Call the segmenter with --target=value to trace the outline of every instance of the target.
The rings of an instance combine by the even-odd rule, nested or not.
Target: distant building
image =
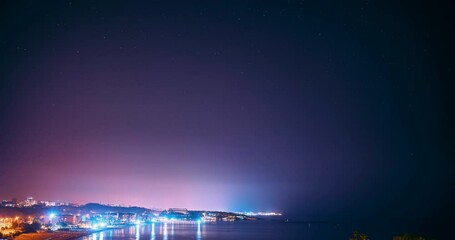
[[[170,208],[170,209],[161,213],[160,213],[159,217],[160,221],[186,221],[191,219],[191,218],[187,209],[185,208]]]
[[[60,223],[64,223],[70,225],[76,225],[77,223],[76,219],[77,221],[76,215],[70,214],[63,214],[56,216],[57,222]]]
[[[6,207],[16,207],[16,203],[12,201],[3,200],[1,204],[1,206]]]
[[[136,213],[132,213],[131,212],[127,213],[118,213],[120,222],[123,223],[132,223],[136,221]]]
[[[203,213],[202,214],[202,220],[205,222],[213,222],[217,221],[217,217],[215,213],[211,212],[205,212]]]
[[[30,207],[33,206],[37,204],[37,201],[32,198],[34,197],[28,197],[22,204],[22,206],[26,207]]]
[[[173,213],[179,213],[187,215],[188,214],[188,210],[185,208],[169,208],[168,212]]]

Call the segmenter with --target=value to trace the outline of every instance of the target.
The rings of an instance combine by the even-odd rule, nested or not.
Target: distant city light
[[[239,214],[243,214],[249,216],[282,216],[282,214],[281,213],[271,212],[236,212]]]
[[[163,230],[166,237],[169,232],[167,228],[169,223],[171,224],[170,234],[173,235],[174,231],[174,224],[197,224],[199,232],[196,239],[200,239],[201,235],[199,230],[203,227],[201,223],[224,221],[228,222],[248,220],[257,220],[251,215],[282,215],[277,213],[265,213],[261,212],[257,213],[251,212],[239,213],[216,211],[201,211],[189,210],[185,208],[171,208],[167,210],[157,209],[147,209],[142,212],[130,212],[126,209],[116,209],[118,205],[87,204],[88,208],[84,208],[77,204],[63,203],[57,206],[72,206],[67,208],[55,208],[47,201],[37,201],[32,198],[28,198],[24,201],[15,202],[12,206],[9,201],[3,200],[0,206],[6,208],[16,208],[20,211],[25,210],[36,205],[48,210],[47,215],[29,215],[20,217],[16,215],[5,217],[1,215],[0,222],[0,228],[4,228],[8,231],[13,230],[12,225],[20,221],[30,223],[36,222],[40,224],[40,228],[44,230],[51,230],[56,231],[60,229],[65,229],[70,231],[82,229],[104,230],[109,227],[131,225],[135,224],[137,230],[139,225],[146,224],[152,224],[153,240],[155,235],[155,223],[160,223],[160,234]]]

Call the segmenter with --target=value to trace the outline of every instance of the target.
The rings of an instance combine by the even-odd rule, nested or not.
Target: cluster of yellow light
[[[11,221],[15,220],[15,221],[19,220],[19,217],[15,216],[17,217],[11,218],[13,217],[9,218],[8,217],[4,218],[0,218],[0,221]]]
[[[8,218],[8,217],[6,218],[0,218],[0,227],[3,228],[9,228],[11,227],[13,222],[13,218]]]

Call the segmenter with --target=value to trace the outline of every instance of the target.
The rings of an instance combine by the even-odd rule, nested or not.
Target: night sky
[[[453,96],[453,28],[449,4],[437,3],[366,1],[286,1],[142,2],[114,3],[110,1],[93,3],[73,1],[11,1],[2,3],[0,13],[0,197],[4,199],[32,197],[39,199],[84,202],[119,203],[161,208],[178,207],[197,209],[279,211],[306,219],[406,219],[407,224],[438,231],[442,219],[453,214],[454,185]]]

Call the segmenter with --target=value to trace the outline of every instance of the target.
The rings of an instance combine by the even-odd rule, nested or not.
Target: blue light
[[[55,214],[54,213],[50,213],[52,214],[49,214],[49,219],[51,220],[55,218]]]

